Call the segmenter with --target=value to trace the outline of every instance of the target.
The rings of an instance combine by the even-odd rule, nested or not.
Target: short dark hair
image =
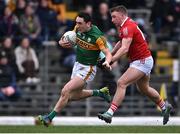
[[[87,13],[83,12],[81,12],[77,15],[81,18],[83,18],[86,23],[88,22],[92,22],[92,20],[91,16]]]
[[[110,9],[110,13],[114,12],[115,11],[120,12],[126,15],[128,14],[127,8],[123,5],[118,5],[120,6],[113,7]]]

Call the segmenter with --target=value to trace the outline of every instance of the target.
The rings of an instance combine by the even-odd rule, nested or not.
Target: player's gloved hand
[[[97,65],[100,69],[107,69],[105,68],[106,64],[107,63],[103,63],[105,62],[105,58],[101,58],[103,59],[98,60]],[[114,63],[112,62],[108,65],[112,65]],[[103,66],[103,64],[104,64],[104,65]],[[111,69],[112,69],[112,68],[111,67]]]
[[[111,70],[112,70],[112,68],[110,64],[109,65],[108,61],[106,61],[102,64],[106,69]]]

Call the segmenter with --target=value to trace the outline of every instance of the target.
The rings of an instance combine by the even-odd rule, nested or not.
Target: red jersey
[[[121,39],[124,38],[128,38],[128,37],[132,38],[132,43],[131,41],[130,47],[128,52],[128,56],[130,59],[132,61],[146,58],[147,57],[151,56],[151,53],[148,47],[148,45],[142,32],[139,28],[137,24],[132,19],[128,18],[127,17],[123,23],[122,23],[120,28],[119,31],[119,36]]]

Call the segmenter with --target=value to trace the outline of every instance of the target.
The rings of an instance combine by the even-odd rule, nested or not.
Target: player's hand
[[[111,71],[112,69],[112,68],[108,61],[106,61],[101,65],[105,66],[103,67]]]
[[[101,59],[99,59],[97,63],[97,66],[101,69],[105,69],[103,65],[104,61],[105,63],[105,58]]]
[[[106,67],[105,58],[98,60],[97,65],[100,69],[109,69]],[[114,63],[112,62],[110,63],[108,64],[111,65]],[[110,67],[109,66],[109,68],[110,68]],[[112,68],[111,67],[111,69],[112,69]]]
[[[65,39],[65,37],[62,37],[59,41],[59,45],[63,47],[64,48],[71,48],[72,46],[70,42]]]

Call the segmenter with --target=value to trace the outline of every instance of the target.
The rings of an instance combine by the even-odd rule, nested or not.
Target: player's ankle
[[[99,90],[95,89],[94,91],[93,89],[93,93],[92,96],[100,96],[100,94]]]
[[[57,113],[54,109],[52,112],[48,114],[48,118],[51,120],[53,120],[53,119],[57,114]]]
[[[110,107],[107,112],[108,113],[113,116],[114,112]]]

